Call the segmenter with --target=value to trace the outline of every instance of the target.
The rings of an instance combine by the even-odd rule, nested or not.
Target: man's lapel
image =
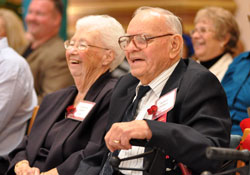
[[[171,75],[169,79],[163,89],[160,96],[162,96],[175,89],[177,89],[174,107],[169,111],[168,110],[167,117],[167,121],[171,121],[171,118],[173,118],[173,110],[176,106],[178,98],[179,86],[180,88],[181,81],[185,72],[187,68],[187,66],[185,62],[181,59],[180,61]],[[184,61],[188,61],[190,60],[186,60]]]
[[[177,88],[177,91],[180,84],[181,80],[185,71],[186,71],[186,65],[183,60],[180,60],[180,61],[173,72],[169,78],[169,79],[165,85],[162,91],[160,96],[161,96],[167,93],[176,88]]]

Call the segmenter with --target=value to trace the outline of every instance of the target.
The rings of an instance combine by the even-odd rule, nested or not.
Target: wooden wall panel
[[[135,9],[141,6],[148,6],[161,7],[170,10],[178,16],[182,18],[184,25],[184,30],[187,34],[193,27],[193,19],[197,11],[201,8],[207,6],[219,6],[227,9],[234,13],[236,6],[235,2],[232,0],[69,0],[68,9],[67,11],[68,15],[68,30],[69,38],[74,33],[76,20],[84,16],[94,14],[107,14],[114,17],[126,28],[128,24]]]

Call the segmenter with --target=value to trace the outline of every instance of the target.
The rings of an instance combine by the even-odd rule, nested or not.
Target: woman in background
[[[8,39],[8,45],[20,54],[22,54],[24,50],[27,46],[28,42],[23,26],[23,24],[20,18],[12,11],[7,9],[1,8],[0,9],[0,17],[2,21],[4,24],[2,29],[0,29],[2,33],[2,35],[6,36]]]
[[[232,125],[231,134],[238,135],[243,135],[242,131],[240,127],[240,122],[244,119],[249,117],[246,109],[250,107],[250,94],[249,96],[250,88],[250,51],[247,52],[244,52],[235,57],[233,61],[230,65],[222,81],[222,85],[226,93],[227,97],[230,114],[232,121]],[[250,15],[248,15],[249,25],[250,23]]]
[[[191,33],[192,41],[196,58],[200,61],[199,62],[217,76],[217,78],[221,81],[224,75],[233,59],[232,55],[237,47],[237,43],[239,38],[239,29],[236,21],[233,16],[229,11],[219,7],[209,7],[199,10],[197,13],[194,20],[195,25],[195,29]]]

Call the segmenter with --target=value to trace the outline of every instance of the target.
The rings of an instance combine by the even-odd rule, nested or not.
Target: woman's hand
[[[31,167],[29,166],[29,162],[26,160],[21,160],[23,161],[19,161],[15,166],[15,169],[14,170],[16,174],[17,175],[40,175],[40,171],[39,169],[35,167]]]
[[[56,168],[54,168],[46,172],[41,173],[40,175],[59,175],[59,174]]]

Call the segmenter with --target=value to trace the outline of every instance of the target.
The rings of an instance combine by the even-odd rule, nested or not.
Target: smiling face
[[[73,48],[69,49],[66,50],[66,57],[69,69],[73,77],[79,77],[87,75],[85,74],[90,74],[94,72],[101,71],[104,67],[103,63],[103,59],[105,56],[105,52],[106,50],[98,48],[92,47],[88,47],[84,50],[78,50],[77,47],[79,44],[79,42],[83,42],[87,44],[98,46],[102,47],[98,33],[94,31],[78,30],[70,40],[75,42],[75,46]]]
[[[57,12],[55,8],[53,3],[49,0],[32,0],[29,6],[27,15],[25,19],[27,24],[28,32],[30,32],[35,38],[39,38],[50,35],[58,30],[60,26],[60,22],[61,18],[59,12]]]
[[[126,57],[130,66],[131,71],[132,75],[136,77],[144,84],[148,84],[162,72],[166,69],[171,66],[171,60],[169,55],[169,51],[171,46],[169,41],[172,36],[166,36],[168,37],[163,37],[155,39],[150,40],[147,47],[141,50],[136,48],[132,41],[130,42],[125,53],[126,53]],[[148,36],[156,36],[172,32],[166,24],[165,20],[166,20],[163,16],[158,13],[148,12],[141,12],[135,16],[130,22],[127,30],[127,34],[130,35],[140,34],[144,34]]]
[[[221,39],[219,40],[216,36],[214,25],[212,21],[212,20],[207,19],[203,19],[201,20],[200,20],[195,24],[195,28],[194,33],[190,36],[192,37],[192,41],[195,53],[195,56],[201,61],[208,61],[221,54],[225,51],[224,50],[225,41]]]

